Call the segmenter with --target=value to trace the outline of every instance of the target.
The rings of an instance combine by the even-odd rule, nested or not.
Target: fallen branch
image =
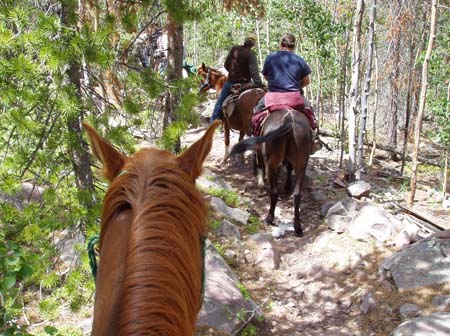
[[[376,143],[376,149],[380,149],[387,152],[397,154],[395,155],[402,156],[402,152],[398,150],[391,146],[382,144]],[[423,156],[418,156],[418,160],[422,163],[428,164],[434,166],[440,167],[443,165],[438,161],[437,161],[427,158]],[[320,129],[319,134],[325,136],[337,138],[339,138],[337,134],[333,131],[324,129]],[[372,141],[366,141],[365,139],[364,144],[365,146],[372,147],[374,145]],[[407,161],[412,161],[411,157],[407,156]],[[441,157],[440,155],[439,158]]]
[[[231,334],[231,336],[235,336],[239,334],[251,321],[254,317],[256,313],[257,310],[267,302],[270,297],[269,295],[261,304],[256,306],[252,311],[250,316],[248,317],[246,321],[244,321],[243,325]]]
[[[418,211],[406,206],[396,203],[394,204],[397,206],[407,213],[419,219],[423,222],[427,224],[424,225],[429,229],[434,231],[435,232],[441,231],[447,229],[440,224],[436,223],[436,220],[433,220],[429,218],[426,214],[420,213]]]

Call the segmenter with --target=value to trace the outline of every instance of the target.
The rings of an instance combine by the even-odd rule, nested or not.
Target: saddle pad
[[[276,110],[287,109],[293,109],[301,111],[304,109],[304,99],[300,92],[301,91],[294,91],[290,92],[267,92],[265,96],[265,104],[271,113]]]
[[[229,95],[224,101],[222,105],[223,112],[223,116],[227,118],[231,116],[233,113],[236,103],[237,100],[239,96],[237,95]]]
[[[252,135],[255,136],[259,136],[261,132],[264,120],[265,120],[269,113],[270,112],[266,109],[265,109],[260,112],[257,113],[252,116]]]

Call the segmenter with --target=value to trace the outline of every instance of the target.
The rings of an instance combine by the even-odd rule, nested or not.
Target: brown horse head
[[[205,92],[213,88],[216,92],[217,96],[219,96],[224,84],[227,79],[227,76],[218,70],[205,65],[203,62],[202,66],[197,69],[197,75],[201,77],[201,80],[199,92]]]
[[[207,209],[203,197],[195,187],[194,182],[201,172],[203,162],[211,149],[213,134],[219,123],[211,124],[204,136],[178,157],[168,152],[152,148],[141,149],[130,157],[119,152],[89,125],[84,123],[84,127],[89,135],[93,151],[103,164],[104,175],[111,183],[104,199],[100,231],[99,264],[97,276],[92,336],[129,335],[173,335],[192,336],[195,329],[196,317],[201,305],[203,264],[202,257],[202,242],[207,230]]]

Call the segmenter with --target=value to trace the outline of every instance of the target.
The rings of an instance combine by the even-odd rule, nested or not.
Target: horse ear
[[[206,70],[206,66],[202,61],[202,68],[205,72]]]
[[[110,143],[100,136],[97,132],[92,126],[85,122],[82,122],[83,126],[87,133],[90,139],[91,143],[91,147],[96,157],[102,162],[103,166],[103,173],[104,177],[110,181],[110,182],[121,172],[125,162],[126,157],[114,148]]]
[[[203,163],[210,151],[211,150],[214,132],[220,123],[221,121],[217,120],[209,126],[202,138],[198,140],[181,155],[177,159],[179,163],[180,168],[186,172],[194,181],[201,174],[202,168]]]

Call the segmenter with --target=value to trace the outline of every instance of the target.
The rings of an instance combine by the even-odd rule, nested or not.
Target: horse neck
[[[213,85],[214,88],[217,94],[217,96],[219,96],[223,88],[224,84],[227,79],[227,77],[223,75],[221,75],[215,82]]]
[[[187,176],[179,171],[170,172],[170,168],[162,167],[155,177],[129,179],[130,183],[124,190],[132,209],[133,216],[127,224],[129,230],[125,264],[123,268],[124,278],[115,281],[120,282],[117,290],[119,294],[110,305],[118,307],[113,312],[110,321],[113,326],[107,335],[133,335],[147,332],[164,335],[193,335],[195,328],[196,317],[201,305],[200,301],[202,281],[202,255],[201,238],[206,230],[207,210],[201,195],[195,188]],[[114,227],[109,227],[107,231],[111,231]]]

